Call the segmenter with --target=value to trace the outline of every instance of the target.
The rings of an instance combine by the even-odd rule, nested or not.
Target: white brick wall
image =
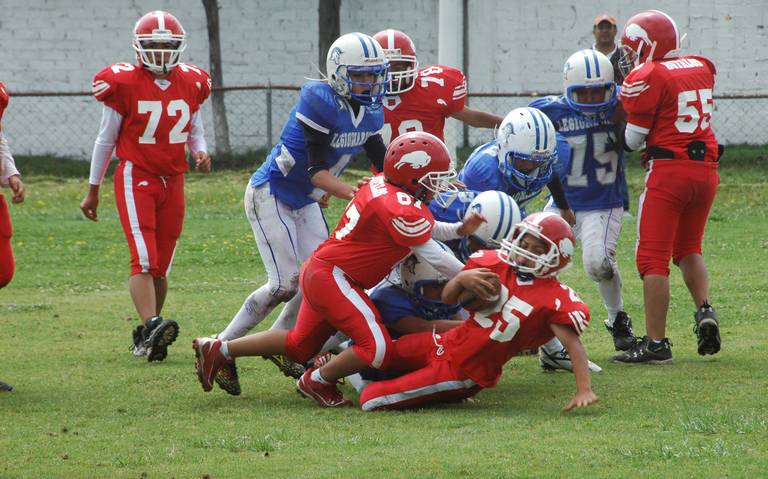
[[[538,3],[521,0],[469,0],[469,85],[472,92],[548,91],[561,89],[561,65],[569,53],[592,44],[591,26],[594,16],[605,11],[615,15],[621,24],[631,15],[645,8],[661,8],[676,19],[681,30],[688,33],[684,51],[709,56],[719,68],[718,93],[768,93],[768,9],[764,0],[658,0],[654,2],[623,0],[580,2],[553,0]],[[93,74],[111,62],[132,61],[131,29],[138,16],[156,8],[171,10],[183,23],[190,37],[184,60],[208,68],[207,37],[203,7],[199,0],[112,0],[0,0],[0,77],[12,91],[88,91]],[[225,84],[271,83],[300,85],[307,76],[316,78],[318,0],[220,0]],[[19,98],[12,101],[5,124],[17,153],[53,153],[88,156],[98,124],[99,108],[93,100],[70,100],[56,107],[57,99]],[[438,0],[342,0],[341,31],[361,31],[371,34],[388,27],[399,28],[412,36],[423,65],[437,62]],[[263,117],[263,96],[251,96],[249,104],[241,93],[232,108],[233,144],[242,150],[263,144],[267,135]],[[274,139],[294,97],[283,93],[275,106]],[[738,120],[746,125],[759,124],[757,113]],[[505,102],[496,102],[494,109],[509,107]],[[78,131],[68,117],[76,114]],[[238,126],[256,124],[238,133]]]

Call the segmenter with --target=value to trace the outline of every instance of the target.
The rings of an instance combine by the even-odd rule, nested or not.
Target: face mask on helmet
[[[567,223],[554,213],[535,213],[522,222],[517,224],[508,238],[503,240],[498,254],[499,258],[514,268],[519,273],[536,277],[552,277],[571,266],[571,258],[574,252],[574,242],[572,233]],[[546,233],[545,229],[549,227],[536,223],[541,218],[558,223],[555,229],[562,229],[565,233],[558,236]]]
[[[387,91],[387,95],[396,95],[404,93],[410,90],[414,87],[419,68],[419,63],[415,52],[415,48],[411,39],[403,32],[391,29],[387,29],[377,33],[373,37],[383,47],[385,57],[390,61],[390,78]]]
[[[418,198],[425,202],[434,201],[443,208],[449,207],[448,206],[458,192],[458,188],[451,182],[457,177],[457,172],[453,167],[446,171],[436,171],[425,174],[418,182],[422,187],[416,194]]]
[[[442,319],[449,319],[460,309],[460,305],[448,305],[439,300],[439,292],[449,280],[428,263],[415,255],[411,255],[402,262],[400,268],[401,286],[406,292],[419,309],[422,317],[429,320]],[[442,249],[448,253],[453,254],[444,244],[438,242]]]
[[[338,94],[349,99],[353,99],[359,103],[365,105],[380,106],[382,98],[385,94],[389,78],[389,62],[384,56],[382,48],[372,37],[359,33],[351,33],[342,36],[333,43],[329,49],[326,64],[328,82]]]
[[[175,17],[167,12],[155,11],[147,14],[138,20],[134,28],[133,48],[136,52],[138,60],[153,73],[161,75],[167,73],[179,64],[181,54],[186,48],[186,37],[184,29]]]
[[[564,66],[564,97],[566,102],[572,109],[588,115],[606,111],[614,104],[616,96],[616,86],[614,82],[614,75],[612,65],[607,57],[599,51],[586,49],[575,53],[569,57]]]
[[[512,110],[503,120],[496,134],[498,153],[499,168],[508,186],[517,191],[525,191],[530,192],[540,190],[549,182],[553,171],[553,164],[557,161],[555,129],[551,122],[542,112],[534,108],[526,107]]]

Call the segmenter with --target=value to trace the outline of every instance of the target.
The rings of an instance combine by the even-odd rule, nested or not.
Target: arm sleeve
[[[640,149],[645,141],[648,131],[648,129],[636,126],[630,123],[627,123],[624,135],[624,143],[626,147],[633,151]]]
[[[442,274],[448,278],[452,278],[465,267],[463,264],[451,254],[443,250],[435,240],[431,239],[423,244],[410,247],[411,251],[430,264]]]
[[[452,240],[459,239],[462,237],[458,233],[458,229],[462,226],[462,222],[449,223],[449,222],[436,221],[432,231],[432,238],[439,241],[448,241]]]
[[[308,172],[311,177],[319,171],[329,169],[326,156],[331,137],[329,133],[324,133],[305,123],[299,120],[304,132],[305,145],[308,158]]]
[[[20,174],[16,167],[14,159],[11,154],[10,148],[1,131],[0,132],[0,186],[6,186],[9,184],[8,179],[12,176]]]
[[[189,136],[187,144],[191,152],[195,153],[202,151],[207,152],[207,143],[204,136],[204,128],[201,115],[200,114],[200,109],[192,115]]]
[[[386,147],[380,134],[377,134],[370,137],[363,146],[367,156],[378,174],[379,173],[383,172],[384,157],[386,152]]]
[[[104,104],[102,114],[102,118],[99,133],[95,142],[92,154],[89,181],[90,185],[100,185],[105,175],[115,147],[122,122],[122,116],[108,105]]]
[[[551,179],[547,186],[552,196],[553,201],[557,208],[562,209],[570,209],[559,175],[554,171]]]

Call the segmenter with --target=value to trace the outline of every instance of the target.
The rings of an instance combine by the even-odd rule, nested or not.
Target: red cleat
[[[345,407],[353,405],[351,401],[343,397],[342,393],[338,388],[336,384],[324,384],[311,379],[311,374],[314,368],[309,368],[297,382],[297,391],[307,397],[314,400],[322,407]]]
[[[205,392],[210,391],[213,387],[214,381],[218,371],[227,364],[227,359],[219,352],[222,344],[221,340],[210,338],[196,338],[193,342],[193,348],[195,351],[197,376]]]

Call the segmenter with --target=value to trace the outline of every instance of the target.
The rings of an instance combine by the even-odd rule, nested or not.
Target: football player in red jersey
[[[538,211],[516,225],[499,250],[481,250],[471,256],[463,271],[446,284],[442,294],[443,303],[455,304],[462,295],[466,281],[464,276],[480,268],[498,275],[502,286],[498,300],[475,312],[462,324],[442,334],[422,333],[405,336],[393,343],[393,357],[399,360],[392,368],[413,371],[399,378],[372,383],[363,390],[359,401],[363,410],[402,409],[433,403],[462,400],[473,396],[484,388],[494,387],[500,379],[503,366],[509,359],[522,351],[536,348],[557,336],[567,349],[572,361],[577,393],[563,410],[592,405],[599,400],[592,390],[586,353],[579,338],[589,322],[589,310],[572,289],[560,282],[556,275],[571,264],[575,241],[571,228],[558,214]]]
[[[636,262],[643,284],[647,335],[632,349],[614,357],[616,361],[627,363],[668,363],[673,358],[665,330],[670,296],[668,279],[670,257],[680,270],[697,309],[694,315],[699,354],[716,354],[720,348],[719,321],[709,301],[708,276],[702,254],[702,241],[706,223],[719,183],[718,166],[719,148],[710,123],[714,106],[712,98],[715,79],[715,66],[703,56],[679,56],[680,35],[675,21],[663,12],[651,10],[636,15],[629,19],[623,31],[621,42],[624,53],[622,64],[625,69],[633,68],[625,78],[620,97],[627,115],[625,142],[630,149],[638,149],[645,143],[644,160],[648,169],[644,191],[639,198]]]
[[[388,29],[376,33],[374,37],[384,49],[384,54],[390,61],[390,83],[383,103],[385,116],[385,123],[381,134],[386,144],[393,138],[410,131],[426,131],[443,140],[445,119],[451,117],[461,121],[472,127],[493,128],[502,123],[503,117],[495,114],[471,109],[466,106],[467,89],[465,75],[459,70],[448,66],[436,65],[420,68],[413,42],[404,32]]]
[[[2,117],[10,99],[4,84],[0,81],[0,187],[9,187],[13,194],[12,203],[21,203],[25,200],[26,189],[17,169],[8,144],[2,133]],[[10,215],[4,196],[0,193],[0,288],[5,287],[12,280],[15,269],[15,263],[11,244],[12,230]]]
[[[2,117],[9,100],[9,96],[4,84],[0,81],[0,186],[9,187],[13,194],[12,203],[21,203],[25,200],[26,189],[17,169],[9,147],[2,130]],[[15,269],[15,264],[11,242],[12,232],[12,225],[8,208],[4,195],[0,194],[0,289],[9,284],[13,277]],[[13,390],[12,386],[0,381],[0,392]]]
[[[293,361],[304,363],[317,354],[327,339],[339,330],[353,340],[354,345],[318,369],[309,368],[297,382],[297,390],[326,408],[351,405],[336,386],[338,380],[369,366],[386,370],[391,359],[391,340],[376,308],[364,290],[380,282],[396,264],[414,251],[448,277],[454,276],[464,266],[432,239],[432,235],[441,236],[427,204],[437,193],[455,190],[449,181],[457,175],[450,165],[450,155],[442,141],[426,132],[411,132],[396,138],[387,149],[384,161],[384,173],[375,177],[358,191],[347,207],[336,228],[303,265],[299,286],[303,295],[296,325],[292,331],[272,330],[229,341],[210,338],[197,338],[193,343],[197,359],[198,377],[205,391],[210,391],[217,371],[235,357],[284,354]],[[494,275],[483,270],[475,272],[468,287],[480,297],[491,296]]]
[[[95,75],[93,82],[93,95],[104,105],[101,126],[92,154],[89,192],[79,207],[87,218],[96,222],[100,188],[115,146],[119,162],[114,175],[115,198],[121,223],[129,245],[131,260],[130,294],[142,322],[133,332],[133,355],[153,361],[163,360],[167,354],[167,347],[177,338],[179,326],[175,321],[162,319],[161,314],[167,291],[167,280],[178,238],[181,233],[185,209],[184,174],[188,169],[185,148],[189,148],[195,159],[197,171],[207,173],[212,168],[204,136],[200,107],[209,95],[211,86],[208,74],[196,66],[180,63],[180,55],[186,47],[186,34],[180,22],[171,13],[154,10],[140,18],[134,28],[133,48],[136,52],[137,64],[115,63]]]

